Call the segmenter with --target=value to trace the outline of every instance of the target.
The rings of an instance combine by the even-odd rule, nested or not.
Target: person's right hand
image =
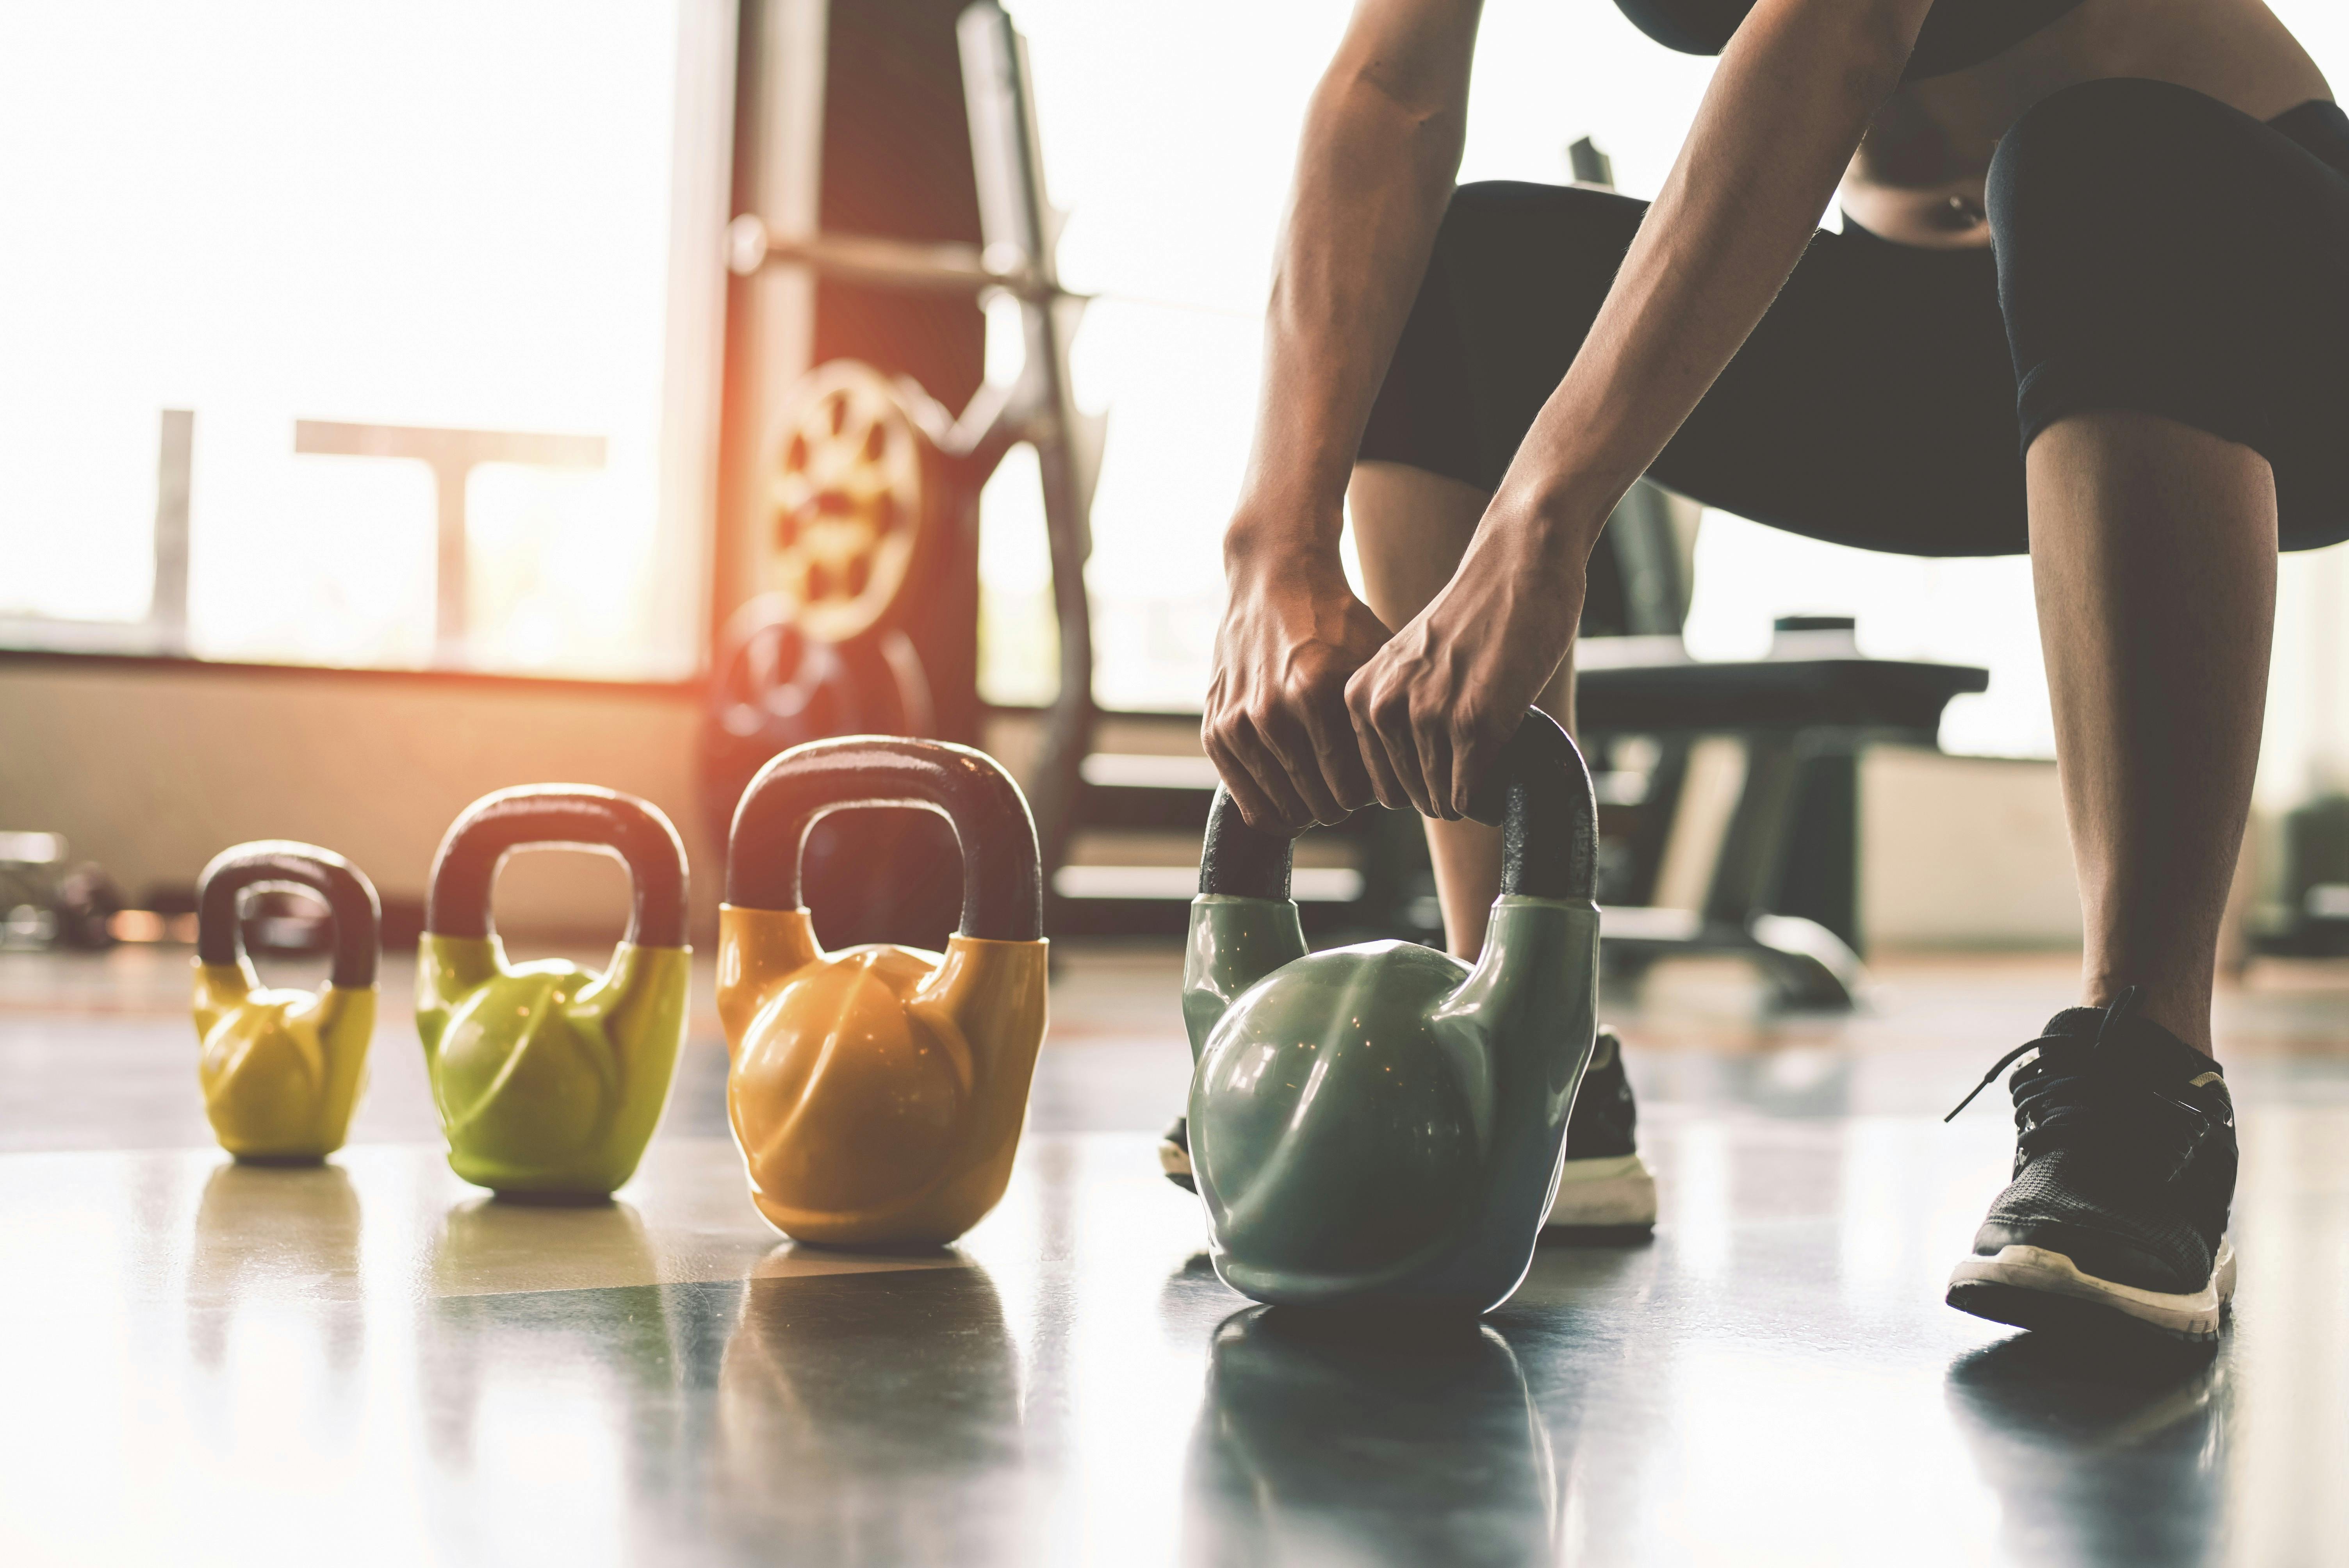
[[[1288,557],[1237,570],[1218,636],[1202,729],[1204,747],[1250,827],[1293,835],[1316,823],[1335,824],[1374,798],[1344,697],[1348,678],[1388,640],[1389,631],[1352,593],[1333,553],[1326,562]]]

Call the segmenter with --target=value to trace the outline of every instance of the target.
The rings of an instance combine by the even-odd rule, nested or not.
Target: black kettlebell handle
[[[729,849],[726,899],[734,907],[767,910],[802,909],[801,859],[808,831],[817,819],[838,810],[921,807],[945,815],[956,832],[963,860],[963,906],[958,935],[984,940],[1034,941],[1042,937],[1040,850],[1027,802],[1009,775],[993,758],[973,748],[944,742],[863,736],[812,742],[792,748],[766,763],[746,789],[735,811]]]
[[[251,890],[297,889],[318,896],[328,907],[334,935],[330,984],[340,989],[361,989],[374,985],[378,963],[379,903],[376,890],[365,874],[345,858],[321,847],[291,841],[261,841],[235,846],[218,854],[201,872],[198,886],[198,962],[210,966],[237,966],[244,960],[241,916],[242,896]]]
[[[1499,822],[1503,830],[1501,893],[1578,903],[1595,903],[1599,842],[1596,799],[1586,766],[1573,740],[1550,715],[1530,708],[1478,793],[1472,817]],[[1293,840],[1247,825],[1226,789],[1219,784],[1211,809],[1201,860],[1200,893],[1284,901],[1289,897]]]
[[[684,846],[669,820],[659,809],[636,797],[587,785],[533,785],[498,791],[476,800],[460,815],[442,840],[432,869],[426,910],[426,932],[432,935],[482,939],[492,934],[491,903],[495,876],[505,854],[525,846],[615,851],[628,867],[634,893],[629,924],[621,941],[649,947],[686,946],[688,872]]]

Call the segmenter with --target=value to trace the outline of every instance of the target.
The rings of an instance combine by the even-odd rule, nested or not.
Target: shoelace
[[[2098,1058],[2112,1022],[2129,1014],[2140,998],[2138,988],[2129,987],[2109,1006],[2093,1037],[2043,1036],[2007,1054],[1944,1120],[1951,1119],[2009,1065],[2032,1049],[2041,1049],[2041,1057],[2018,1072],[2013,1082],[2014,1119],[2018,1133],[2018,1166],[2055,1146],[2078,1144],[2102,1126],[2125,1135],[2110,1147],[2164,1183],[2176,1179],[2191,1162],[2214,1125],[2203,1111],[2147,1084],[2119,1078],[2099,1068]]]
[[[2028,1041],[2002,1057],[1944,1119],[1945,1124],[1963,1110],[2006,1069],[2025,1054],[2046,1047],[2080,1044],[2075,1037],[2044,1036]],[[2025,1090],[2016,1105],[2019,1125],[2026,1109],[2043,1105],[2085,1078],[2085,1074],[2051,1075]],[[2106,1034],[2114,1020],[2132,1013],[2141,999],[2141,989],[2134,985],[2125,988],[2106,1009],[2087,1047],[2090,1055],[2101,1048]],[[2047,1105],[2051,1114],[2077,1109],[2075,1105]]]

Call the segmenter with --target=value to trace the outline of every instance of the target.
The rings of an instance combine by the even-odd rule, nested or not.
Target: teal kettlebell
[[[605,1197],[631,1177],[661,1115],[687,1026],[691,952],[686,942],[688,870],[684,848],[668,819],[649,802],[605,789],[545,785],[498,791],[469,806],[445,835],[431,872],[418,974],[417,1021],[455,1173],[502,1195],[579,1201]],[[497,871],[506,854],[530,845],[615,852],[629,869],[634,896],[628,929],[600,974],[558,959],[510,966],[491,923],[491,896]]]
[[[1503,826],[1503,876],[1482,955],[1474,968],[1429,947],[1386,940],[1309,954],[1289,887],[1290,841],[1249,828],[1220,788],[1213,804],[1190,923],[1182,1004],[1195,1057],[1187,1125],[1194,1175],[1209,1220],[1211,1262],[1227,1285],[1262,1303],[1314,1306],[1389,1305],[1489,1312],[1523,1281],[1557,1181],[1568,1115],[1594,1043],[1599,939],[1596,801],[1579,751],[1554,719],[1529,709],[1472,815]]]

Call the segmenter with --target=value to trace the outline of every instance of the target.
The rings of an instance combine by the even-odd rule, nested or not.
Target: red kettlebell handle
[[[1503,830],[1501,893],[1578,903],[1595,903],[1599,841],[1596,797],[1581,755],[1573,740],[1552,717],[1531,707],[1479,791],[1470,815],[1479,820],[1499,823]],[[1289,898],[1293,840],[1254,829],[1245,821],[1226,789],[1217,786],[1203,845],[1199,892],[1278,901]]]
[[[481,798],[461,812],[442,840],[432,870],[426,911],[426,932],[433,935],[481,939],[492,934],[491,899],[497,871],[507,854],[524,846],[615,851],[629,869],[633,895],[630,921],[622,942],[649,947],[686,946],[688,874],[685,849],[667,816],[639,798],[596,787],[574,785],[533,785],[502,790]]]
[[[371,882],[356,866],[333,851],[310,844],[288,841],[260,841],[235,846],[216,856],[201,873],[198,885],[198,962],[210,966],[235,966],[245,959],[240,910],[245,892],[274,889],[298,889],[321,898],[329,909],[334,936],[330,984],[340,989],[361,989],[374,985],[378,961],[379,901]]]
[[[801,910],[801,858],[808,830],[818,818],[842,809],[925,807],[947,817],[957,833],[963,861],[963,910],[957,934],[983,940],[1030,941],[1040,939],[1042,903],[1039,849],[1032,819],[1018,786],[996,760],[973,748],[944,742],[866,736],[811,742],[785,751],[764,766],[743,793],[733,820],[727,870],[727,903],[738,908]]]

